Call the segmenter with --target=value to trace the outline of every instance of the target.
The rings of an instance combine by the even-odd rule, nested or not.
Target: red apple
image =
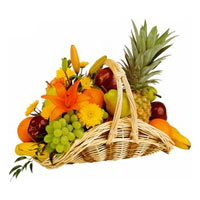
[[[101,69],[96,75],[95,80],[95,84],[98,86],[105,92],[109,91],[111,89],[117,89],[117,84],[112,71],[108,68],[103,68],[105,69]]]
[[[29,136],[30,136],[33,141],[38,142],[42,141],[45,135],[47,134],[45,128],[48,123],[48,120],[44,119],[42,116],[38,115],[38,116],[33,117],[30,122],[28,129]]]
[[[111,121],[114,119],[112,118],[114,117],[110,116],[106,119],[106,122]]]
[[[151,115],[150,120],[157,118],[158,118],[162,119],[167,120],[167,114],[165,105],[161,102],[155,101],[156,102],[152,102],[151,105]]]

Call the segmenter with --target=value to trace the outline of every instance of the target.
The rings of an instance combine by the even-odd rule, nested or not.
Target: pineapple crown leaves
[[[134,22],[132,20],[133,30],[131,33],[130,39],[131,41],[131,51],[126,45],[124,50],[125,56],[125,60],[121,60],[123,68],[125,71],[131,87],[133,91],[137,90],[141,90],[145,88],[150,84],[154,84],[160,81],[157,79],[152,79],[152,77],[161,73],[161,70],[154,70],[168,55],[160,57],[160,55],[170,47],[173,45],[168,43],[177,36],[170,36],[175,32],[170,32],[169,28],[161,35],[158,34],[157,26],[154,26],[148,34],[147,29],[147,24],[145,19],[144,25],[138,30]]]

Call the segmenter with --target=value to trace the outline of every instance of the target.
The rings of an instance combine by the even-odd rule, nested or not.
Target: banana
[[[15,150],[16,154],[22,156],[20,155],[24,155],[32,157],[38,156],[36,157],[41,161],[42,161],[49,157],[49,153],[46,150],[42,151],[42,150],[44,146],[44,144],[40,144],[40,147],[39,145],[38,147],[38,143],[32,142],[24,142],[26,143],[21,143],[17,145],[16,146]],[[36,156],[37,148],[39,147],[39,152]]]
[[[73,67],[75,72],[77,73],[75,74],[78,74],[80,69],[80,63],[79,58],[75,45],[71,45],[70,53],[71,61]]]
[[[183,149],[190,149],[191,145],[190,141],[184,136],[180,134],[180,132],[174,127],[172,127],[172,134],[171,138],[175,144],[175,146]]]
[[[91,67],[89,71],[90,76],[91,75],[95,73],[102,67],[104,63],[107,58],[107,56],[103,56],[101,57],[97,60],[96,61]]]

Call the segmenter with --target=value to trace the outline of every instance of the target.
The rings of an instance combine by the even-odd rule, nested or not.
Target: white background
[[[126,199],[184,199],[199,199],[200,195],[197,190],[199,182],[199,130],[195,124],[199,119],[199,102],[198,77],[199,59],[194,53],[200,54],[197,38],[197,34],[199,23],[194,23],[198,16],[197,1],[125,1],[108,1],[104,0],[98,1],[78,1],[74,0],[68,1],[30,1],[26,0],[10,1],[0,1],[1,41],[1,86],[2,90],[1,97],[1,175],[0,180],[3,185],[1,189],[1,196],[7,199]],[[20,142],[16,134],[17,125],[24,117],[24,112],[29,104],[40,97],[45,91],[45,80],[50,80],[54,77],[56,69],[60,66],[62,57],[69,57],[70,44],[75,44],[78,50],[80,59],[92,63],[99,57],[106,54],[110,58],[119,61],[123,56],[124,43],[130,45],[129,38],[132,18],[139,27],[146,18],[149,27],[157,25],[160,33],[169,28],[180,36],[173,40],[174,45],[167,51],[171,56],[161,64],[160,69],[164,70],[161,76],[162,81],[157,87],[167,108],[169,122],[176,127],[191,140],[192,146],[191,150],[186,151],[175,148],[169,155],[160,152],[150,156],[112,162],[100,162],[102,163],[68,165],[54,170],[48,170],[34,163],[34,174],[26,172],[16,180],[9,182],[8,172],[12,166],[16,156],[14,152],[15,145]]]

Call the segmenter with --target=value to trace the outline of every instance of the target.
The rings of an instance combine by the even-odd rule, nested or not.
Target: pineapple
[[[168,44],[175,36],[169,37],[172,33],[169,32],[169,29],[160,36],[157,31],[157,26],[153,27],[149,33],[147,33],[147,25],[145,20],[143,27],[141,27],[139,33],[136,26],[134,22],[132,21],[134,32],[134,34],[131,30],[131,37],[130,35],[131,43],[131,51],[126,45],[124,50],[125,54],[125,60],[121,60],[122,62],[122,66],[125,72],[133,93],[137,109],[138,118],[148,123],[151,113],[151,103],[148,97],[148,91],[150,87],[149,84],[153,84],[158,83],[158,79],[152,78],[152,77],[161,73],[161,70],[154,70],[167,56],[160,57],[160,55],[173,44]]]

